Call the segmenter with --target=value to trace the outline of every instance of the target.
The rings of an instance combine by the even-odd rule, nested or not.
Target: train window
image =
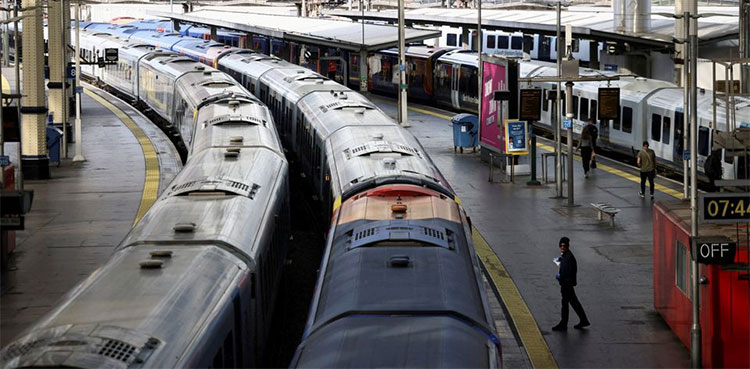
[[[598,115],[597,105],[597,101],[593,99],[592,99],[590,103],[589,118],[595,121],[596,122]]]
[[[512,36],[511,39],[511,49],[514,50],[522,50],[523,46],[523,37],[521,36]]]
[[[669,144],[670,140],[671,126],[671,120],[670,118],[665,116],[663,119],[663,127],[662,138],[662,142],[666,144]]]
[[[632,108],[628,107],[623,107],[622,122],[622,131],[626,133],[631,133],[632,131],[632,124],[633,112]]]
[[[573,99],[573,109],[574,119],[578,119],[578,114],[579,98],[576,96],[574,96]]]
[[[585,98],[582,97],[580,101],[580,120],[583,121],[587,121],[589,116],[589,99]]]
[[[703,126],[699,127],[698,140],[698,154],[703,156],[707,156],[709,152],[710,148],[709,139],[709,129]]]
[[[496,36],[494,35],[488,35],[487,38],[487,43],[486,47],[494,49],[496,46]]]
[[[446,42],[447,46],[458,46],[457,43],[457,34],[449,33],[446,36]]]
[[[725,149],[723,149],[721,150],[724,157],[724,162],[728,163],[729,164],[733,164],[734,162],[734,158],[732,155],[728,155]]]
[[[621,130],[621,124],[622,116],[621,116],[617,119],[613,120],[613,129],[617,130]]]
[[[497,38],[497,48],[500,49],[508,49],[509,47],[509,36],[502,35],[498,35]]]
[[[549,106],[549,101],[547,98],[547,91],[546,89],[542,89],[542,109],[544,112],[548,111]]]
[[[675,284],[679,290],[686,294],[687,294],[687,260],[687,249],[680,241],[676,240],[675,243]]]
[[[662,116],[658,114],[652,114],[651,129],[651,139],[657,142],[659,142],[661,138],[661,130]]]

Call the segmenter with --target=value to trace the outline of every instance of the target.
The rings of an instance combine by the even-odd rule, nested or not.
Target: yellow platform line
[[[613,174],[639,184],[640,184],[640,177],[626,172],[622,170],[603,164],[597,162],[597,168],[609,173]],[[661,184],[655,183],[655,189],[662,192],[679,199],[682,199],[682,192],[670,188]],[[554,152],[554,147],[541,143],[537,143],[537,147],[546,150],[550,152]],[[574,160],[581,162],[580,156],[574,154]]]
[[[149,138],[144,132],[130,117],[117,107],[97,94],[85,88],[84,92],[89,96],[114,113],[126,126],[131,131],[138,141],[142,149],[145,161],[145,180],[140,205],[134,223],[137,224],[156,200],[158,193],[158,187],[160,179],[160,170],[156,152]]]
[[[532,315],[515,284],[502,263],[483,237],[474,227],[472,237],[476,251],[488,274],[491,282],[497,289],[522,342],[533,368],[558,368],[557,364]]]
[[[0,76],[2,85],[2,93],[5,94],[10,94],[11,92],[9,81],[7,79],[4,75],[3,75]]]

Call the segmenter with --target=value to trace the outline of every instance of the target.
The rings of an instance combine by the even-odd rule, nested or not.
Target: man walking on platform
[[[591,168],[595,168],[595,153],[596,141],[598,134],[598,130],[594,124],[594,120],[589,119],[587,125],[583,127],[578,147],[581,151],[582,161],[584,172],[584,177],[588,179],[588,173]]]
[[[645,198],[645,189],[646,179],[649,179],[650,189],[650,196],[652,200],[654,197],[654,180],[656,172],[655,169],[656,160],[654,151],[650,149],[648,141],[643,141],[643,148],[639,153],[637,157],[637,164],[640,168],[640,190],[639,194],[641,198]]]
[[[581,329],[591,325],[586,316],[585,312],[576,295],[575,290],[577,274],[577,263],[575,257],[569,249],[570,242],[568,237],[562,237],[559,242],[559,247],[562,255],[555,260],[559,262],[559,272],[557,276],[558,281],[561,287],[562,302],[561,315],[561,321],[551,329],[554,331],[563,331],[567,330],[569,311],[569,303],[578,316],[580,321],[574,328]]]

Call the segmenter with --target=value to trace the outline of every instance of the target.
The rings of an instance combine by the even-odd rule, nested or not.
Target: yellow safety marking
[[[337,196],[333,205],[333,211],[335,211],[341,206],[342,200],[341,196]]]
[[[609,173],[613,174],[631,181],[640,184],[640,177],[637,176],[604,164],[597,163],[597,168]],[[682,192],[675,190],[661,184],[655,183],[655,189],[679,199],[682,199]],[[548,145],[540,143],[537,143],[537,147],[546,150],[550,152],[554,152],[554,148]],[[574,160],[581,161],[580,156],[574,154]]]
[[[424,109],[412,107],[408,107],[408,110],[410,110],[429,115],[448,120],[451,120],[452,117],[447,115]]]
[[[454,196],[454,201],[459,205],[461,205],[461,201],[459,197],[458,196]]]
[[[121,110],[100,96],[92,92],[88,89],[83,89],[86,94],[114,113],[126,126],[131,131],[138,141],[142,149],[145,161],[145,179],[140,206],[133,224],[137,224],[157,199],[160,176],[160,170],[156,152],[149,138],[137,124],[127,115]]]
[[[534,368],[558,368],[557,364],[533,317],[515,284],[502,263],[483,237],[474,226],[472,236],[475,249],[485,269],[488,273],[491,283],[496,287],[516,329],[531,363]]]
[[[2,82],[2,93],[5,94],[10,94],[11,92],[10,86],[9,82],[3,74],[0,78],[1,78]]]

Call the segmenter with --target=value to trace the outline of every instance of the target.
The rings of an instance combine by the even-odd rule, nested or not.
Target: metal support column
[[[22,23],[23,32],[22,43],[22,58],[24,62],[23,89],[22,108],[22,157],[24,176],[31,179],[49,179],[49,160],[47,156],[45,123],[48,110],[46,104],[46,100],[44,84],[44,44],[42,0],[22,0],[23,17]]]
[[[530,164],[531,176],[530,180],[526,182],[527,185],[531,185],[535,186],[537,185],[541,185],[541,182],[537,180],[537,168],[536,164],[537,160],[536,147],[536,137],[534,131],[534,122],[530,120],[529,125],[529,134],[531,142],[530,145]]]
[[[20,39],[19,41],[20,33],[14,31],[14,65],[15,87],[15,92],[18,94],[22,94],[20,74]],[[22,191],[23,187],[24,176],[23,171],[23,162],[22,157],[23,137],[21,137],[21,141],[17,147],[17,158],[19,158],[17,162],[16,177],[16,189]],[[18,1],[14,1],[13,6],[14,30],[19,30],[19,10]],[[23,105],[23,99],[17,99],[16,102],[18,109],[17,121],[22,122],[21,110]]]
[[[683,63],[682,72],[683,94],[683,149],[686,150],[689,145],[689,121],[688,117],[690,97],[689,94],[690,88],[689,67],[690,63],[689,52],[689,45],[688,38],[690,26],[689,17],[689,12],[683,12],[684,35],[682,47]],[[689,198],[689,168],[687,160],[683,160],[683,199],[686,200]]]
[[[690,94],[689,113],[691,134],[690,139],[690,167],[691,217],[691,237],[695,238],[698,234],[697,176],[697,85],[697,69],[698,49],[697,26],[697,1],[692,0],[689,19],[690,27],[689,33],[690,41]],[[692,281],[691,279],[692,305],[691,346],[691,363],[693,368],[700,368],[702,364],[702,344],[700,314],[699,266],[697,262],[697,257],[692,257],[691,261]]]
[[[80,2],[76,2],[75,9],[75,38],[76,36],[75,45],[75,108],[76,112],[75,117],[75,142],[76,152],[73,161],[78,162],[85,160],[82,149],[82,135],[81,112],[81,95],[83,91],[83,88],[80,83]]]
[[[555,130],[555,154],[556,152],[555,166],[556,198],[563,198],[562,189],[562,157],[561,152],[562,148],[561,141],[561,128],[562,106],[561,83],[557,81],[556,86],[556,113],[554,118]],[[557,6],[556,50],[557,56],[556,60],[557,66],[557,73],[558,79],[562,74],[562,69],[561,65],[562,61],[561,32],[561,1],[558,1]]]
[[[408,91],[407,76],[407,68],[405,54],[405,33],[404,4],[405,0],[398,0],[398,27],[399,49],[399,97],[398,104],[399,108],[398,119],[399,124],[403,127],[409,127],[407,105],[407,95]]]
[[[570,207],[574,206],[574,193],[573,152],[573,136],[572,123],[571,128],[567,128],[567,178],[567,205]],[[571,120],[573,119],[573,87],[574,83],[569,81],[565,83],[566,89],[566,117]]]
[[[3,23],[2,28],[2,60],[3,66],[9,66],[9,26],[7,23]],[[6,10],[2,10],[2,19],[6,20],[10,18],[9,7],[9,0],[2,0],[2,8]]]
[[[477,37],[475,41],[476,43],[478,55],[478,81],[477,85],[478,89],[477,93],[478,101],[478,108],[477,115],[479,119],[478,136],[481,137],[482,133],[482,126],[485,121],[481,114],[484,96],[483,89],[483,59],[482,54],[483,50],[482,45],[482,4],[481,0],[477,0],[478,19],[477,24]],[[511,169],[512,168],[513,163],[511,163]],[[502,115],[498,115],[499,118]]]
[[[63,13],[64,4],[64,0],[59,0],[49,3],[48,12],[48,39],[49,55],[48,59],[49,81],[47,85],[49,89],[48,103],[53,123],[60,126],[63,133],[61,149],[61,157],[66,157],[67,121],[67,114],[65,92],[66,57],[65,38],[65,26]],[[45,58],[41,54],[40,58]]]

